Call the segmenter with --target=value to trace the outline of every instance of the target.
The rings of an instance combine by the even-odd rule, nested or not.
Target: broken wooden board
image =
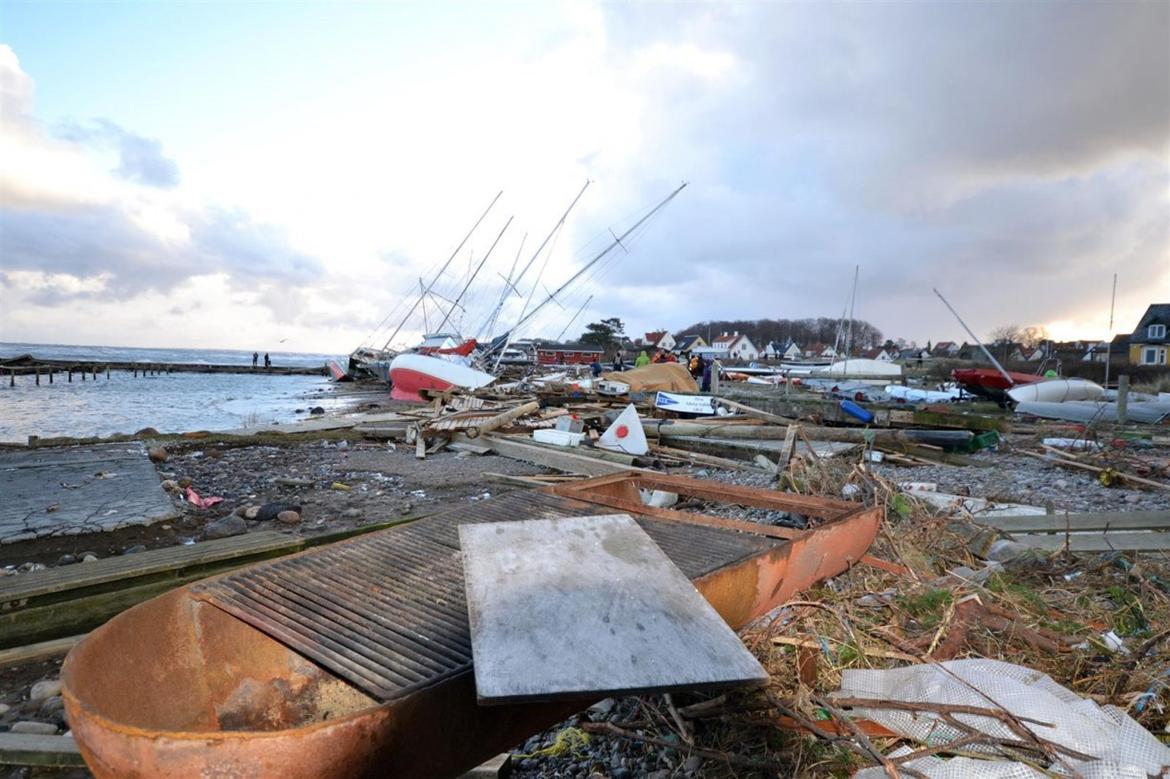
[[[631,466],[579,454],[568,448],[550,446],[546,447],[533,443],[530,439],[518,440],[514,437],[492,435],[488,434],[475,440],[483,446],[490,446],[495,453],[502,456],[572,473],[578,473],[589,476],[600,476],[642,470]]]
[[[824,459],[855,453],[861,449],[861,445],[847,442],[801,440],[791,445],[785,440],[764,439],[760,440],[712,438],[693,436],[667,438],[672,446],[685,449],[693,449],[702,453],[736,459],[752,460],[756,455],[762,454],[770,459],[775,458],[782,458],[786,447],[792,455]]]
[[[1129,551],[1165,552],[1170,550],[1170,533],[1158,531],[1136,532],[1097,532],[1034,534],[1024,534],[1012,535],[1015,540],[1025,545],[1050,551],[1057,551],[1067,549],[1072,552],[1096,552]]]
[[[565,699],[760,684],[767,680],[766,672],[694,586],[628,514],[557,518],[459,526],[478,699],[483,704]]]
[[[1009,533],[1061,533],[1065,532],[1155,530],[1170,531],[1170,510],[1160,511],[1124,511],[1042,514],[1030,516],[1014,516],[976,517],[977,521]]]
[[[83,632],[95,627],[126,608],[187,582],[257,561],[299,551],[304,545],[303,539],[273,531],[263,531],[229,538],[150,550],[136,554],[111,557],[88,563],[53,568],[0,579],[0,648],[14,647]]]
[[[1010,534],[1017,541],[1023,544],[1051,551],[1067,549],[1074,552],[1139,551],[1170,551],[1170,511],[1126,511],[1059,514],[1039,514],[1031,516],[975,516],[976,521]]]
[[[84,767],[85,763],[75,741],[71,735],[42,735],[11,733],[0,733],[0,765],[21,766],[38,766],[59,768],[76,767]]]

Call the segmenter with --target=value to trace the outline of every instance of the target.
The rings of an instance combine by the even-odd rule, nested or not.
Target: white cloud
[[[102,291],[170,311],[197,294],[208,303],[189,317],[211,344],[231,346],[230,329],[202,328],[210,309],[237,326],[288,337],[303,348],[346,350],[367,334],[434,263],[444,259],[498,188],[506,195],[454,264],[462,271],[481,257],[509,214],[517,217],[473,292],[469,323],[491,307],[523,234],[531,252],[587,176],[595,181],[559,241],[544,284],[553,289],[636,213],[686,179],[693,183],[603,275],[548,309],[537,330],[554,336],[590,293],[596,297],[569,334],[601,316],[620,315],[634,332],[714,318],[815,316],[838,313],[855,264],[862,265],[862,315],[891,335],[936,340],[962,336],[928,290],[940,285],[982,330],[1010,320],[1100,324],[1100,288],[1120,269],[1118,322],[1134,318],[1151,298],[1170,295],[1170,217],[1167,160],[1170,150],[1170,8],[1164,4],[600,4],[493,9],[495,23],[479,29],[482,14],[443,14],[441,32],[385,67],[373,56],[348,71],[343,51],[297,99],[265,101],[247,114],[203,112],[199,142],[177,150],[119,127],[104,149],[51,137],[31,115],[32,84],[8,49],[0,49],[4,107],[17,106],[20,119],[0,131],[0,153],[20,151],[18,164],[0,166],[8,263],[24,271],[104,279]],[[383,31],[373,27],[351,44],[381,47]],[[43,305],[31,322],[68,316]],[[456,295],[461,284],[454,273],[442,292]],[[511,298],[505,319],[518,315],[520,300]]]

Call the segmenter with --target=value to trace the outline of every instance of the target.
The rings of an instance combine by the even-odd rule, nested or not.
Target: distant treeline
[[[784,343],[791,340],[806,350],[816,342],[832,346],[836,340],[841,321],[835,318],[821,317],[807,319],[715,320],[697,323],[678,331],[676,338],[685,334],[699,334],[708,342],[724,333],[738,332],[747,335],[757,348],[763,350],[769,342]],[[866,321],[854,319],[852,327],[853,346],[855,350],[874,348],[884,343],[882,332]],[[844,349],[844,333],[840,346]]]

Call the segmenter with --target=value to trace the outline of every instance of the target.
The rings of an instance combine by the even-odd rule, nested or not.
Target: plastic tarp
[[[672,392],[697,393],[700,389],[687,369],[679,363],[658,363],[620,372],[611,372],[603,375],[603,379],[628,385],[631,392],[663,391]]]
[[[970,706],[991,709],[1002,709],[1022,719],[1022,724],[1037,736],[1062,747],[1097,758],[1084,761],[1064,757],[1066,764],[1087,779],[1098,777],[1155,777],[1170,769],[1170,750],[1117,706],[1101,706],[1061,686],[1040,671],[1000,661],[983,659],[967,659],[888,670],[844,670],[841,689],[835,696]],[[997,759],[998,751],[994,746],[970,744],[963,751],[988,753],[988,760],[957,757],[946,759],[930,757],[908,762],[906,766],[932,778],[969,777],[976,779],[1029,779],[1048,775],[1024,763],[1007,758]],[[964,735],[933,712],[854,707],[853,716],[869,719],[919,743],[937,745]],[[995,738],[1018,739],[1008,726],[996,718],[970,714],[954,714],[955,719]],[[878,779],[887,776],[881,766],[857,772],[858,779]],[[1069,771],[1058,762],[1045,767],[1052,773],[1067,775]],[[891,753],[892,758],[915,750],[904,749]]]

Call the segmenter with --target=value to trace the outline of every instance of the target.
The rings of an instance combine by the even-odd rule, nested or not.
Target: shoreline
[[[150,436],[173,437],[206,433],[218,434],[249,428],[282,429],[310,419],[316,420],[377,408],[391,401],[387,389],[369,384],[331,382],[322,377],[310,378],[296,374],[271,374],[260,370],[239,375],[246,378],[241,385],[223,384],[220,379],[204,373],[190,372],[171,377],[164,374],[146,377],[141,385],[115,375],[111,384],[100,372],[91,390],[80,384],[66,387],[39,386],[11,387],[7,376],[0,387],[0,407],[8,406],[11,414],[0,435],[0,450],[24,447],[124,442]],[[98,431],[91,435],[57,432],[91,424]],[[53,420],[49,425],[38,424],[42,420]]]

